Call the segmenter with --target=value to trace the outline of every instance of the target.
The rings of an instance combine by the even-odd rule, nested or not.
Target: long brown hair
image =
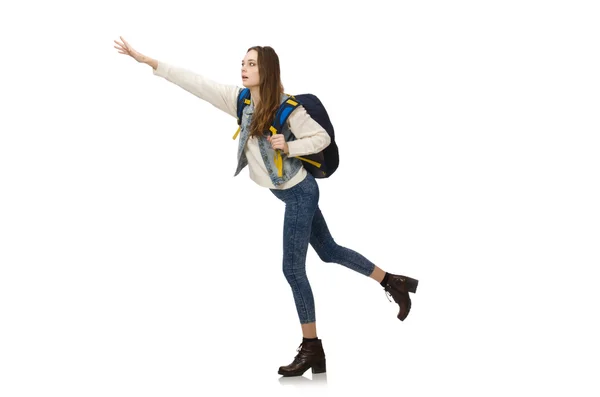
[[[272,47],[266,46],[256,46],[249,48],[247,52],[257,50],[257,61],[260,80],[259,84],[260,100],[258,105],[255,109],[250,128],[250,136],[258,137],[264,134],[268,130],[271,125],[278,107],[279,107],[281,99],[281,95],[284,89],[280,77],[280,65],[278,56]]]

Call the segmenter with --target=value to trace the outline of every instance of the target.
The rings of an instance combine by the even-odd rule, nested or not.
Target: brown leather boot
[[[415,293],[418,285],[418,280],[407,277],[406,276],[390,274],[388,281],[384,289],[387,294],[390,295],[399,306],[400,310],[397,316],[402,322],[409,314],[411,307],[411,300],[409,296],[409,292]]]
[[[322,346],[322,342],[319,338],[313,341],[303,341],[297,349],[298,354],[295,357],[292,363],[286,366],[281,366],[278,372],[280,375],[287,376],[301,376],[307,369],[312,367],[312,373],[315,374],[326,372],[326,365],[325,354]]]

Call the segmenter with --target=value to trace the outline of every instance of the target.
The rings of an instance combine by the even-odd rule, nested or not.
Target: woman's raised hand
[[[133,58],[137,61],[141,63],[145,61],[142,60],[144,59],[144,55],[138,52],[121,36],[120,37],[123,42],[123,43],[117,42],[119,41],[114,40],[116,44],[117,43],[118,46],[113,46],[118,49],[120,53],[131,56]]]

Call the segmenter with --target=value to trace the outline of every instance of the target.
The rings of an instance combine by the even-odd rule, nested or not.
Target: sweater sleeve
[[[241,88],[234,85],[227,85],[218,83],[203,76],[181,67],[174,66],[164,62],[158,61],[158,65],[157,69],[152,69],[154,75],[162,77],[175,84],[194,95],[210,103],[217,108],[236,118],[237,120],[237,98]]]
[[[289,151],[288,157],[296,157],[320,152],[331,143],[331,138],[325,129],[313,119],[312,119],[303,106],[299,105],[288,118],[288,125],[297,140],[287,142]]]

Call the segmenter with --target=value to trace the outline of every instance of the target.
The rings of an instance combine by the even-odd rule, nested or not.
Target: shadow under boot
[[[284,376],[301,376],[308,368],[312,368],[312,373],[315,374],[326,372],[326,361],[321,339],[317,339],[315,340],[303,341],[297,349],[298,354],[294,358],[293,362],[288,365],[280,367],[278,373]]]

